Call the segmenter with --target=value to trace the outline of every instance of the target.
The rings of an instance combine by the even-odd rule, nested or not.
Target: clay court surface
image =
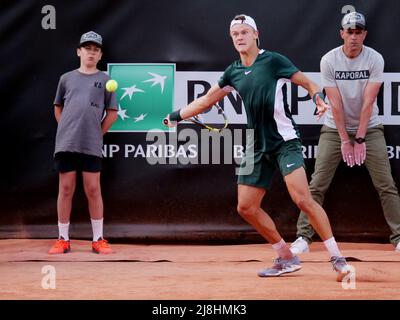
[[[304,266],[300,271],[276,278],[258,278],[257,271],[270,265],[275,256],[270,245],[264,244],[238,245],[153,245],[113,244],[114,254],[108,255],[97,255],[91,252],[90,241],[71,240],[72,252],[64,255],[48,255],[47,251],[54,240],[11,239],[13,240],[0,240],[0,300],[17,299],[79,299],[160,300],[201,300],[205,299],[228,300],[259,300],[294,299],[298,300],[319,299],[337,300],[379,299],[400,300],[400,253],[394,251],[390,244],[341,243],[342,254],[348,257],[356,272],[354,283],[349,278],[345,285],[346,289],[339,283],[335,281],[335,276],[322,243],[312,243],[310,252],[300,256]],[[46,275],[41,272],[44,266],[53,266],[56,272],[55,279],[56,289],[43,289],[42,280]]]

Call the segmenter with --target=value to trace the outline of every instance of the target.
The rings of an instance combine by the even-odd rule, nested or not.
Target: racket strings
[[[218,109],[218,114],[219,114],[223,117],[224,121],[224,122],[222,125],[222,127],[213,126],[209,124],[206,124],[204,120],[201,116],[202,115],[197,115],[189,119],[192,122],[199,125],[204,128],[214,132],[220,132],[228,126],[228,120],[223,110],[219,105],[215,104],[214,106]]]

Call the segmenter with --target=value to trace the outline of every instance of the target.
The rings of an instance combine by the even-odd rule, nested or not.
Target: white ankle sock
[[[101,218],[103,219],[96,219],[98,220],[91,219],[92,228],[93,232],[93,241],[97,241],[100,239],[98,238],[103,238],[103,220],[105,219]]]
[[[65,224],[58,221],[59,239],[61,236],[64,240],[69,241],[69,227],[70,223],[69,222]]]
[[[330,257],[336,256],[341,257],[342,255],[340,252],[340,251],[334,237],[332,237],[324,241],[324,245],[325,245],[330,255]]]
[[[290,259],[294,256],[293,255],[290,250],[289,247],[283,239],[281,239],[278,243],[272,244],[272,248],[277,252],[278,256],[283,258],[284,259]]]

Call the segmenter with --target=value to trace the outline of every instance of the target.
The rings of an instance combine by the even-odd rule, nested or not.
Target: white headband
[[[246,19],[234,19],[231,21],[230,28],[237,24],[246,24],[250,26],[256,31],[258,31],[257,28],[256,24],[254,20],[254,19],[249,16],[243,14],[242,16]]]

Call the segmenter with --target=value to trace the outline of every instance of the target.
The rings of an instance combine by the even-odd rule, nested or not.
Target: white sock
[[[70,223],[62,223],[58,221],[59,238],[61,238],[61,236],[64,240],[69,241],[69,227]]]
[[[290,250],[289,247],[283,239],[283,237],[278,243],[274,244],[272,244],[272,248],[277,252],[278,256],[283,258],[284,259],[289,259],[293,258],[293,255]]]
[[[332,237],[324,241],[324,245],[325,245],[331,257],[335,256],[342,257],[342,255],[339,249],[334,237]]]
[[[97,241],[100,239],[98,238],[103,238],[103,222],[104,218],[96,220],[92,219],[91,220],[92,227],[93,233],[93,241]]]

